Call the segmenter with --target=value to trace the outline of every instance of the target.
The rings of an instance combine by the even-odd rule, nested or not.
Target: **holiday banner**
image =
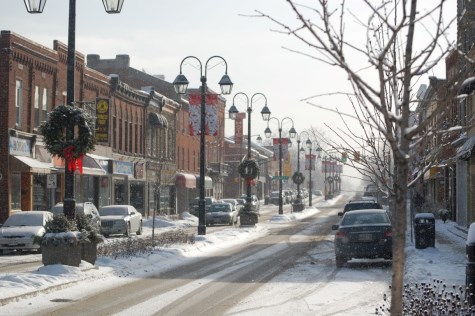
[[[243,119],[247,118],[246,117],[246,113],[244,112],[240,112],[236,114],[235,121],[235,144],[241,144],[243,140]]]
[[[289,139],[287,138],[283,138],[281,139],[282,143],[282,159],[286,159],[286,158],[288,154],[288,149]],[[279,154],[279,138],[273,138],[273,144],[274,160],[278,160]]]
[[[315,163],[316,155],[313,154],[309,155],[306,154],[305,157],[305,170],[315,170]]]
[[[218,136],[218,123],[217,106],[218,94],[205,94],[205,135]],[[195,136],[201,134],[201,93],[195,93],[193,94],[189,94],[189,128],[190,136]]]

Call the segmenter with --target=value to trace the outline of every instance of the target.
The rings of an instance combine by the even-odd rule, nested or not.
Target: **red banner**
[[[206,94],[205,97],[205,135],[218,136],[218,121],[217,106],[218,94]],[[190,136],[195,136],[201,134],[201,93],[196,93],[194,94],[189,94],[189,126]]]
[[[312,154],[313,155],[307,155],[306,153],[305,158],[305,170],[310,170],[311,167],[311,170],[315,170],[315,163],[316,155]]]
[[[282,159],[286,159],[288,154],[288,146],[289,142],[290,142],[288,138],[283,138],[281,139],[282,143]],[[278,160],[279,154],[279,138],[273,138],[273,146],[274,156],[274,160]]]
[[[241,144],[243,140],[243,119],[247,118],[246,117],[246,113],[244,112],[240,112],[236,114],[235,121],[235,144]]]

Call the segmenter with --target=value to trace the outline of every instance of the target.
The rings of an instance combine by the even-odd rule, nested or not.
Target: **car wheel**
[[[128,224],[127,222],[126,232],[123,234],[127,237],[131,236],[130,235],[130,231],[131,229],[130,225],[130,221]]]
[[[141,235],[142,233],[142,221],[140,221],[139,226],[139,228],[137,232],[136,233],[137,235]]]
[[[347,259],[343,257],[338,256],[337,255],[335,259],[336,267],[342,267],[347,261]]]

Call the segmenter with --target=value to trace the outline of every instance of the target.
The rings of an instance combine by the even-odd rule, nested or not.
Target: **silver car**
[[[238,220],[238,213],[237,209],[232,206],[232,204],[223,202],[212,203],[209,209],[206,213],[206,224],[209,225],[222,224],[226,224],[230,225],[237,224]]]
[[[45,233],[45,226],[48,221],[53,218],[53,213],[46,211],[24,211],[15,213],[8,217],[4,224],[0,229],[0,252],[5,252],[5,250],[24,250],[29,251],[34,250],[41,251],[40,245],[34,243],[34,237],[42,237]]]
[[[138,235],[142,235],[142,214],[136,210],[134,206],[130,205],[108,205],[100,208],[99,212],[101,220],[101,232],[104,236],[108,237],[110,235],[117,234],[126,236],[130,236],[131,233],[135,233]]]

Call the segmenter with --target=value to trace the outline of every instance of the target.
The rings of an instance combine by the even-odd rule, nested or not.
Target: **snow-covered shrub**
[[[469,302],[467,299],[467,293],[473,297],[473,289],[463,286],[453,285],[449,287],[440,280],[433,280],[432,283],[426,283],[424,282],[412,284],[405,284],[403,292],[403,311],[405,316],[450,316],[454,315],[461,316],[470,316],[475,314],[475,306],[470,306]],[[380,306],[376,308],[375,315],[390,315],[390,300],[384,293],[384,303]]]

